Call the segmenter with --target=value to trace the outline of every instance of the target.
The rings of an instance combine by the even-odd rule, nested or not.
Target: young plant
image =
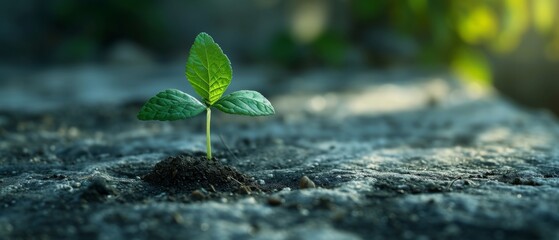
[[[171,121],[189,118],[206,111],[206,136],[207,156],[208,160],[212,160],[210,132],[211,108],[213,107],[225,113],[252,116],[258,116],[271,115],[276,112],[270,102],[259,92],[248,90],[237,91],[222,97],[232,78],[232,68],[229,60],[217,43],[215,43],[211,36],[205,33],[200,33],[196,38],[194,43],[191,48],[190,52],[186,65],[185,75],[197,94],[202,97],[202,103],[194,97],[176,89],[169,89],[161,92],[147,101],[141,109],[137,117],[141,120],[148,120]]]

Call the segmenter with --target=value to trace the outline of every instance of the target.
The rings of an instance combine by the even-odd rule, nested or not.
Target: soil
[[[239,85],[232,85],[228,91],[254,89],[263,92],[275,106],[277,115],[263,118],[240,117],[216,113],[212,118],[212,135],[215,160],[205,161],[205,122],[203,117],[174,122],[144,122],[134,119],[142,102],[159,89],[171,87],[149,85],[183,69],[182,65],[168,73],[160,69],[150,73],[142,69],[114,74],[108,69],[89,69],[100,81],[87,85],[92,76],[83,77],[75,72],[27,75],[30,82],[18,90],[16,82],[0,89],[0,95],[14,96],[13,91],[27,94],[20,107],[3,106],[0,115],[0,239],[559,239],[559,125],[557,119],[545,111],[521,108],[496,95],[478,95],[443,75],[426,76],[412,71],[379,71],[354,74],[318,71],[276,81],[261,83],[259,79],[271,79],[251,72],[236,71]],[[43,85],[57,79],[72,79],[67,89]],[[110,103],[99,93],[123,93]],[[122,76],[132,76],[128,82]]]
[[[228,192],[235,191],[249,193],[254,190],[259,190],[257,184],[246,175],[231,167],[223,165],[215,158],[210,160],[203,156],[178,155],[166,159],[156,164],[152,171],[142,178],[145,181],[154,185],[183,190],[209,189],[215,192]]]

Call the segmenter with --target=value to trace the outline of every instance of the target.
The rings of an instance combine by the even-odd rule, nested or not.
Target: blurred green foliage
[[[559,52],[556,46],[559,44],[559,23],[556,17],[559,2],[552,0],[438,0],[380,1],[356,0],[354,6],[354,12],[360,16],[361,21],[369,21],[380,18],[390,19],[386,22],[411,38],[418,40],[421,46],[420,62],[425,63],[444,64],[448,63],[452,70],[466,79],[477,81],[481,83],[489,83],[492,77],[489,56],[494,54],[505,55],[515,50],[526,34],[537,34],[544,39],[547,45],[543,48],[550,60],[559,60]],[[376,5],[367,7],[373,9],[385,9],[381,11],[377,10],[369,11],[370,15],[364,15],[363,10],[356,10],[363,4]]]
[[[416,63],[428,66],[446,66],[465,79],[474,81],[484,85],[490,83],[493,76],[490,57],[506,55],[515,50],[527,35],[533,34],[544,40],[546,46],[541,47],[550,62],[559,60],[559,20],[556,16],[559,5],[559,1],[551,0],[416,0],[401,1],[381,0],[352,0],[350,4],[350,23],[346,33],[332,37],[333,30],[326,28],[325,32],[306,44],[310,46],[307,54],[328,65],[339,65],[345,55],[338,53],[348,48],[348,44],[358,45],[367,40],[363,34],[372,29],[389,29],[397,32],[399,36],[413,40],[418,47]],[[273,45],[279,49],[286,48],[285,44],[297,45],[295,40],[286,40],[284,35],[283,45]],[[292,54],[292,60],[300,59],[297,54]],[[286,64],[286,56],[280,56],[280,60]],[[282,54],[298,52],[281,50]],[[375,55],[374,51],[364,52],[368,55]]]

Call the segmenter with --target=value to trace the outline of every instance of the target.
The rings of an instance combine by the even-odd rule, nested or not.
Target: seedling
[[[245,90],[237,91],[222,97],[230,83],[232,78],[232,68],[229,60],[217,43],[216,44],[211,36],[205,33],[200,33],[195,39],[195,41],[190,50],[190,52],[186,65],[185,75],[197,94],[202,97],[202,102],[190,95],[176,89],[168,89],[160,92],[145,103],[138,114],[138,119],[143,120],[148,120],[171,121],[189,118],[201,114],[205,109],[206,113],[206,138],[207,156],[208,160],[212,160],[210,132],[211,110],[212,107],[226,113],[251,116],[260,116],[271,115],[275,113],[273,106],[263,95],[258,92],[250,90]]]

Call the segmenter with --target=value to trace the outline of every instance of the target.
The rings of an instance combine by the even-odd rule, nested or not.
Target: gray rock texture
[[[264,118],[251,118],[217,114],[212,118],[214,155],[224,164],[232,166],[250,176],[260,185],[261,191],[243,192],[219,192],[207,187],[194,191],[150,185],[141,179],[162,159],[179,154],[199,155],[205,150],[204,117],[176,122],[142,122],[135,119],[139,107],[150,95],[169,87],[188,89],[188,84],[175,68],[134,70],[132,76],[121,70],[92,68],[29,73],[7,72],[0,94],[20,99],[3,101],[0,124],[0,239],[160,239],[523,239],[559,239],[559,126],[555,118],[544,111],[519,108],[495,94],[479,94],[462,86],[445,75],[422,74],[401,70],[352,73],[321,71],[305,73],[279,81],[264,72],[249,70],[239,70],[229,91],[246,88],[262,91],[276,107],[277,115]],[[317,187],[301,189],[299,180],[306,175]],[[27,85],[17,81],[22,76],[27,79]],[[45,77],[60,81],[43,82]]]

